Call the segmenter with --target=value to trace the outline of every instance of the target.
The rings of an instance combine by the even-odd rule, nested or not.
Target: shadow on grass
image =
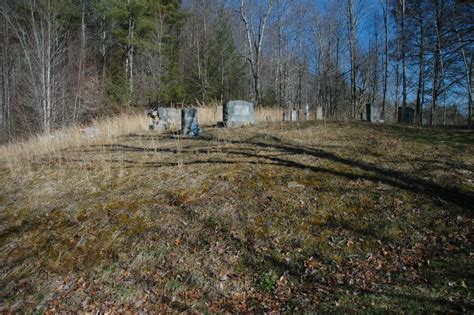
[[[432,127],[434,128],[425,127],[405,126],[393,125],[387,128],[397,136],[406,141],[432,145],[446,145],[456,149],[462,150],[468,147],[474,146],[474,131],[469,129],[463,128]]]
[[[148,167],[167,167],[179,165],[206,164],[234,164],[238,163],[257,164],[266,164],[262,162],[269,164],[304,170],[310,170],[316,173],[325,173],[351,180],[363,179],[374,182],[381,182],[385,184],[429,197],[439,202],[448,202],[459,207],[462,213],[470,217],[473,217],[474,192],[466,191],[456,187],[441,185],[430,180],[419,178],[405,172],[381,167],[377,165],[352,159],[345,158],[324,150],[287,142],[283,142],[278,138],[268,134],[258,134],[246,140],[235,140],[225,141],[225,143],[234,145],[234,147],[227,146],[218,148],[215,145],[217,140],[211,135],[205,135],[201,138],[188,138],[189,141],[197,141],[193,144],[187,145],[178,148],[150,148],[120,144],[99,145],[96,151],[125,152],[178,153],[207,154],[216,153],[245,157],[249,159],[244,161],[233,161],[214,158],[199,160],[178,162],[143,162],[126,159],[111,159],[105,161],[140,165]],[[341,171],[337,169],[304,164],[287,158],[282,158],[281,155],[305,155],[352,167],[352,171]],[[174,139],[174,135],[171,134],[160,139]],[[271,151],[278,154],[271,155],[259,153]],[[63,160],[65,161],[86,162],[78,159]]]

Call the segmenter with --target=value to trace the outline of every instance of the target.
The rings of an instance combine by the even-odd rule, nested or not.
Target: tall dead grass
[[[91,145],[99,145],[108,143],[119,136],[148,130],[149,119],[146,115],[139,113],[132,114],[128,113],[113,117],[103,118],[92,123],[88,128],[98,128],[99,134],[92,136],[88,136],[80,129],[84,128],[80,126],[72,126],[55,131],[50,134],[39,134],[31,137],[27,140],[0,146],[0,166],[4,166],[13,171],[31,164],[39,159],[43,160],[57,161],[64,157],[63,150],[72,148],[77,149]],[[214,125],[223,118],[218,110],[218,102],[214,102],[207,104],[197,104],[200,125],[207,126]],[[283,110],[274,108],[263,108],[257,107],[254,111],[255,123],[274,121],[282,121]]]
[[[47,158],[56,159],[61,158],[61,151],[68,148],[78,148],[92,144],[102,144],[106,143],[115,137],[147,129],[148,127],[148,120],[146,116],[142,114],[124,114],[117,116],[108,118],[104,118],[93,122],[88,128],[95,128],[99,130],[98,134],[91,136],[85,134],[82,126],[73,126],[57,130],[49,134],[38,134],[31,137],[27,140],[0,146],[0,162],[10,169],[25,165],[35,161],[39,158]]]
[[[219,103],[217,102],[212,102],[205,104],[198,104],[199,118],[200,124],[205,125],[213,125],[217,122],[222,120],[221,114],[218,109]],[[256,107],[254,110],[254,119],[256,123],[267,122],[273,122],[282,121],[283,117],[284,110],[282,108],[260,107]]]

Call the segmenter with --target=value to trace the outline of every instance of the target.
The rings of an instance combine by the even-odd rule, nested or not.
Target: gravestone
[[[382,120],[382,114],[381,107],[379,106],[372,106],[371,111],[371,122],[376,123],[381,123],[385,122]]]
[[[254,122],[253,103],[248,102],[239,100],[237,101],[230,101],[224,106],[223,111],[223,116],[224,122],[227,127],[240,127],[244,125],[253,124]]]
[[[321,106],[318,106],[316,109],[316,120],[323,120],[323,110]]]
[[[197,125],[198,125],[198,112],[196,108],[185,108],[181,110],[181,124],[182,134],[184,135],[188,135],[191,130]]]
[[[414,109],[410,107],[406,107],[404,111],[402,107],[398,107],[398,121],[399,123],[410,124],[414,124],[415,120],[415,111]]]
[[[415,111],[413,108],[407,107],[402,112],[402,122],[406,124],[414,124],[415,118]]]
[[[101,134],[101,130],[97,128],[89,127],[85,127],[87,128],[81,128],[80,131],[81,132],[83,136],[91,138],[96,137],[97,137]]]
[[[158,125],[154,128],[161,129],[180,129],[181,127],[181,110],[176,108],[171,108],[159,107],[158,112],[160,119]]]
[[[365,120],[368,122],[375,123],[382,122],[381,117],[381,108],[378,106],[374,105],[370,103],[367,103],[366,105],[366,109],[365,116],[362,112],[361,115],[361,120]]]
[[[292,109],[294,110],[289,110],[284,112],[283,115],[283,121],[296,121],[298,120],[300,115],[298,110]]]
[[[310,114],[309,105],[305,105],[304,112],[304,120],[310,120]]]
[[[298,120],[299,112],[296,110],[291,110],[290,113],[290,121],[296,121]]]
[[[222,125],[224,120],[224,107],[222,106],[217,106],[216,110],[215,115],[216,122],[218,126]]]
[[[372,107],[371,103],[367,103],[366,106],[366,121],[371,122],[371,111]]]

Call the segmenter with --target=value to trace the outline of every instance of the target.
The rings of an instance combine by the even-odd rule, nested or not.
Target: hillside
[[[306,122],[265,124],[241,129],[205,128],[200,139],[185,139],[171,132],[161,134],[151,131],[132,131],[101,141],[90,141],[56,149],[53,153],[41,150],[13,163],[3,155],[0,168],[0,311],[64,311],[227,312],[310,310],[337,311],[357,310],[415,312],[474,312],[474,248],[473,244],[474,166],[474,135],[472,131],[369,125],[361,123]]]

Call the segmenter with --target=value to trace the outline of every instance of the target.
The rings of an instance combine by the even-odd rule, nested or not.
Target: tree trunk
[[[133,18],[129,12],[128,25],[127,45],[126,54],[126,71],[128,87],[128,105],[132,104],[133,90],[133,80],[134,58],[134,46],[133,42],[134,38],[134,22]],[[127,0],[127,4],[129,11],[130,0]]]
[[[407,84],[406,67],[407,69],[406,62],[406,49],[405,26],[405,0],[400,0],[401,2],[401,49],[402,71],[402,116],[407,106]]]
[[[424,28],[422,16],[424,14],[419,7],[418,13],[419,11],[419,16],[420,38],[420,45],[418,57],[419,68],[418,79],[417,91],[416,102],[416,122],[422,125],[423,123],[423,115],[422,110],[423,112],[424,78]]]
[[[388,0],[386,0],[385,3],[385,7],[383,11],[384,17],[384,38],[385,42],[384,53],[385,56],[384,61],[384,80],[383,87],[382,106],[381,113],[382,119],[386,120],[385,119],[386,95],[387,96],[388,74],[389,57],[388,36]]]
[[[439,86],[440,64],[440,38],[439,33],[441,14],[439,4],[439,0],[436,0],[435,3],[436,16],[435,21],[436,40],[436,44],[434,49],[433,66],[433,72],[432,95],[432,99],[430,111],[430,127],[435,123],[434,118],[437,102]]]
[[[79,60],[78,72],[77,85],[77,89],[75,97],[73,112],[72,119],[73,123],[75,123],[77,119],[78,111],[82,97],[83,83],[84,78],[85,58],[85,52],[86,38],[85,33],[86,29],[85,18],[85,4],[84,0],[82,1],[81,16],[81,30]]]
[[[46,76],[44,84],[45,94],[44,100],[45,106],[44,113],[44,131],[49,134],[51,130],[51,118],[52,110],[51,101],[52,79],[52,53],[51,55],[53,41],[52,34],[52,26],[53,20],[52,15],[51,2],[48,0],[47,3],[48,20],[46,22],[47,26],[46,27],[46,43],[45,60],[44,64],[45,68],[45,76]]]
[[[349,20],[349,38],[350,52],[351,74],[351,116],[354,120],[356,117],[357,100],[356,89],[356,53],[355,40],[356,42],[355,35],[355,27],[356,27],[354,14],[353,7],[353,0],[348,0],[348,4],[349,6],[348,10]]]
[[[472,121],[472,114],[473,98],[472,83],[473,65],[473,61],[474,59],[471,55],[471,60],[472,61],[468,62],[465,49],[464,48],[462,44],[462,40],[459,32],[456,28],[455,30],[458,42],[460,46],[460,50],[463,62],[463,64],[465,72],[467,88],[468,104],[468,127],[472,127],[473,122]]]
[[[101,74],[101,83],[102,89],[105,89],[105,85],[106,67],[106,52],[107,54],[106,47],[107,32],[106,23],[106,17],[104,12],[101,17],[101,52],[100,50],[101,56],[102,67]]]
[[[6,112],[7,104],[6,106],[7,82],[8,79],[6,75],[7,71],[7,57],[8,37],[7,27],[8,27],[6,19],[4,19],[2,14],[3,24],[2,22],[3,36],[2,54],[1,65],[1,74],[0,81],[1,79],[0,92],[0,129],[6,128]]]
[[[278,104],[281,108],[282,104],[282,19],[281,4],[281,0],[278,0],[278,23],[277,21],[278,27],[278,59],[277,63],[278,79]]]
[[[240,0],[239,7],[240,16],[245,27],[247,36],[248,52],[247,59],[251,67],[252,76],[253,80],[254,96],[254,101],[255,105],[260,104],[260,84],[259,80],[260,72],[260,58],[264,36],[267,18],[268,18],[272,5],[273,0],[269,0],[265,13],[261,17],[258,26],[257,32],[255,32],[252,17],[249,21],[244,11],[244,0]]]

